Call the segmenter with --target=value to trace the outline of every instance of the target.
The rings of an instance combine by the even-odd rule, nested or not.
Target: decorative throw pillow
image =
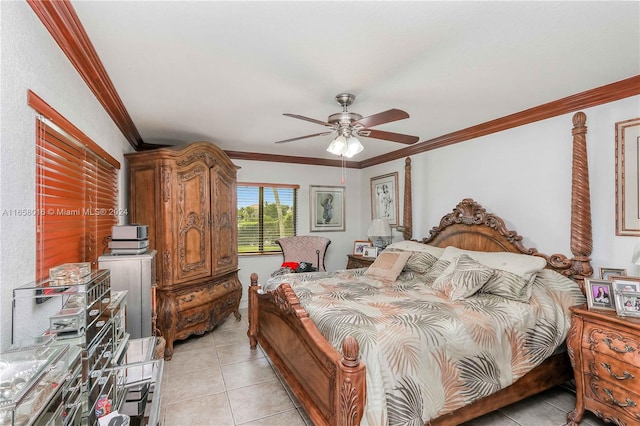
[[[410,252],[400,251],[383,251],[369,267],[365,272],[364,275],[388,281],[395,281],[401,272],[411,254]]]
[[[487,252],[464,250],[452,246],[448,246],[445,250],[440,258],[450,260],[463,254],[467,255],[478,262],[489,267],[506,271],[521,277],[526,283],[530,283],[534,280],[537,273],[545,268],[547,262],[544,258],[530,255],[507,252]]]
[[[424,274],[428,272],[436,262],[437,262],[438,258],[429,253],[425,252],[413,252],[409,258],[404,268],[405,271],[411,271],[420,274]]]
[[[535,275],[531,281],[525,280],[520,276],[511,272],[498,269],[495,269],[494,273],[485,285],[480,289],[480,293],[486,293],[496,295],[508,299],[520,302],[528,302],[531,296],[533,281],[535,281]]]
[[[467,255],[463,254],[453,260],[450,264],[434,282],[433,288],[447,295],[450,300],[459,300],[464,299],[473,295],[485,285],[494,272],[493,268],[484,265],[476,261]]]

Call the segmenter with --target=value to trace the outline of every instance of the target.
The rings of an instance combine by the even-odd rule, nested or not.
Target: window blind
[[[94,270],[97,266],[97,259],[105,250],[112,226],[118,224],[118,169],[113,163],[119,164],[114,159],[104,160],[104,152],[97,153],[49,120],[40,117],[36,119],[37,138],[36,143],[36,279],[40,280],[49,277],[49,269],[64,263],[77,262],[91,262]]]
[[[296,235],[297,225],[297,191],[299,185],[266,184],[258,183],[237,183],[238,244],[238,254],[281,252],[280,248],[275,241],[282,237]]]

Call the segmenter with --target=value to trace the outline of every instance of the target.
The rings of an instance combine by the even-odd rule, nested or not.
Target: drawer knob
[[[633,379],[634,377],[630,372],[624,371],[622,376],[619,376],[615,374],[611,371],[611,367],[610,365],[606,363],[602,363],[603,368],[605,368],[610,375],[612,377],[619,380],[626,380]]]
[[[620,349],[613,345],[611,339],[606,338],[602,340],[612,351],[619,353],[627,353],[635,351],[635,349],[627,344],[625,345],[623,349]]]
[[[610,402],[614,405],[625,408],[626,407],[635,407],[637,404],[629,398],[627,396],[625,403],[622,403],[617,400],[613,397],[613,393],[610,389],[604,388],[604,392],[608,395],[611,401]]]

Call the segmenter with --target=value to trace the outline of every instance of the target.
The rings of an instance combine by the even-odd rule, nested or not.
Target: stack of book
[[[111,240],[109,243],[109,247],[112,255],[131,255],[144,254],[149,250],[148,229],[148,225],[137,225],[125,225],[113,226]]]

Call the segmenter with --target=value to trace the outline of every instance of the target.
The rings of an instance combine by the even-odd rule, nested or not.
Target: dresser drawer
[[[582,343],[583,347],[589,350],[596,351],[602,354],[613,357],[631,365],[640,365],[640,341],[634,336],[627,333],[621,332],[615,329],[602,327],[597,324],[585,323],[585,328]]]
[[[630,392],[640,394],[640,368],[622,362],[616,358],[600,354],[596,352],[585,352],[584,357],[590,373],[599,378],[614,383],[618,386],[623,388]]]
[[[177,319],[177,324],[176,326],[177,330],[184,330],[202,323],[209,322],[210,318],[214,314],[212,304],[201,306],[191,309],[178,312]]]
[[[602,380],[596,377],[584,377],[588,384],[585,388],[585,397],[592,399],[623,413],[636,421],[629,424],[638,424],[640,421],[640,395],[634,392],[631,392],[618,386],[618,383],[613,383],[606,380]]]

